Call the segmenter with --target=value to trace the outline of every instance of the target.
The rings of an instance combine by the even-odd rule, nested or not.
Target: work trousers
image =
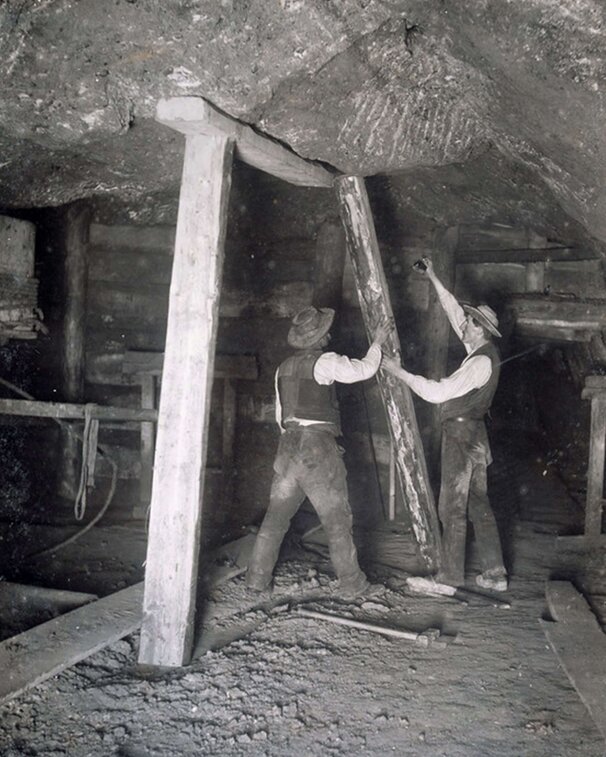
[[[468,518],[472,523],[474,530],[482,572],[504,572],[502,550],[497,525],[487,494],[487,466],[491,460],[490,450],[484,421],[468,420],[461,421],[452,419],[443,423],[441,458],[441,486],[438,507],[442,530],[442,556],[440,573],[443,580],[454,585],[464,584],[467,525]]]
[[[346,474],[341,451],[332,432],[315,427],[295,427],[287,429],[281,437],[276,459],[268,509],[258,533],[248,571],[247,585],[260,590],[269,586],[281,544],[293,517],[307,496],[317,513],[327,536],[332,564],[339,579],[341,590],[355,591],[364,587],[367,580],[358,563],[357,553],[352,536],[352,515],[347,495]]]

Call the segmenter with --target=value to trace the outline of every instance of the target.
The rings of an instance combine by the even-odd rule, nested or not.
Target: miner
[[[359,566],[352,534],[352,513],[349,505],[342,448],[336,442],[341,433],[340,417],[335,384],[339,382],[348,384],[366,380],[375,375],[381,363],[381,346],[394,326],[387,320],[380,322],[366,356],[360,360],[324,350],[330,342],[330,331],[335,315],[334,309],[309,307],[304,309],[294,317],[287,338],[288,344],[296,351],[278,367],[275,376],[276,419],[281,433],[279,444],[273,467],[274,473],[268,508],[257,536],[246,579],[248,589],[262,591],[269,588],[282,541],[293,518],[306,496],[317,513],[327,536],[331,560],[339,581],[339,596],[348,601],[377,591],[379,587],[371,585]]]
[[[429,259],[424,257],[417,269],[430,280],[453,329],[464,345],[467,355],[458,369],[450,375],[437,381],[408,373],[395,358],[384,356],[381,367],[403,381],[421,398],[431,403],[439,404],[442,429],[441,460],[441,484],[438,507],[443,532],[441,567],[435,580],[454,586],[464,585],[467,518],[473,525],[482,572],[476,576],[476,583],[483,588],[499,591],[507,591],[507,579],[497,525],[487,494],[487,467],[492,460],[485,422],[499,381],[500,357],[492,338],[500,336],[496,313],[487,305],[461,305],[439,280]]]

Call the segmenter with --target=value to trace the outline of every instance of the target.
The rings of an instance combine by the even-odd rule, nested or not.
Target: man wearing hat
[[[353,383],[371,378],[378,370],[381,359],[381,346],[393,327],[389,322],[381,322],[365,358],[358,360],[323,350],[328,344],[335,311],[329,308],[307,307],[295,316],[286,341],[297,351],[279,366],[275,375],[276,419],[282,433],[275,461],[269,506],[257,536],[245,582],[249,589],[260,591],[269,588],[282,541],[293,517],[307,496],[316,511],[327,536],[331,560],[339,581],[339,596],[347,601],[371,592],[373,588],[359,566],[352,534],[352,515],[348,499],[345,468],[336,439],[341,434],[339,410],[334,383]]]
[[[439,404],[442,427],[441,468],[441,484],[438,507],[442,530],[442,563],[436,580],[455,586],[464,585],[467,518],[473,523],[482,571],[476,578],[478,586],[501,592],[507,590],[507,579],[496,521],[487,495],[487,467],[492,460],[484,418],[488,412],[498,383],[500,368],[500,356],[493,342],[493,337],[500,337],[497,315],[488,305],[473,306],[459,303],[437,278],[430,259],[422,258],[426,268],[424,273],[430,280],[453,329],[465,347],[467,354],[460,367],[448,377],[435,381],[406,372],[395,358],[383,357],[382,368],[404,381],[417,395],[429,402]]]

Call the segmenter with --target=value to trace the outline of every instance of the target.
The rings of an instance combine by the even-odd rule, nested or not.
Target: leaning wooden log
[[[410,391],[406,385],[389,374],[380,371],[378,379],[387,413],[388,423],[394,447],[397,472],[421,556],[428,568],[436,567],[438,559],[440,539],[437,515],[433,494],[429,482],[426,463]],[[362,312],[369,339],[382,318],[394,317],[368,198],[363,179],[355,176],[337,178],[335,183],[340,203],[340,209]],[[400,355],[400,343],[395,331],[385,344],[386,351],[393,355]]]

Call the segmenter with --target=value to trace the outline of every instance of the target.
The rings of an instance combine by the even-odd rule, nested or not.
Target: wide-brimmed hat
[[[333,322],[335,314],[334,310],[330,308],[317,308],[310,306],[298,312],[294,317],[287,338],[288,344],[298,349],[307,348],[314,345],[327,334]]]
[[[468,304],[462,304],[464,311],[469,314],[494,335],[498,337],[502,336],[498,329],[498,319],[496,314],[490,306],[482,304],[476,307]]]

